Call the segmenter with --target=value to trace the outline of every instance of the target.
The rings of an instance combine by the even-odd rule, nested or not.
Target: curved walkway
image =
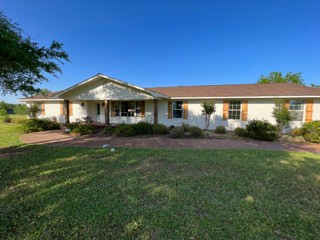
[[[159,136],[151,137],[127,137],[129,138],[122,137],[91,135],[82,136],[78,137],[67,134],[62,130],[55,130],[53,131],[39,132],[26,134],[21,136],[20,140],[25,143],[32,144],[38,144],[54,146],[66,146],[89,147],[101,147],[105,144],[109,144],[110,147],[132,147],[155,148],[201,148],[224,149],[260,149],[279,150],[283,150],[307,152],[320,153],[320,144],[295,143],[283,142],[246,141],[236,140],[208,139],[172,139]]]

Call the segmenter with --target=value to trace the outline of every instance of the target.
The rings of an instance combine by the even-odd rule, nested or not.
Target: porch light
[[[83,102],[81,102],[81,106],[84,106],[86,104]]]

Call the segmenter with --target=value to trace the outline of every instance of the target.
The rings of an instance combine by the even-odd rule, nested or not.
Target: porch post
[[[105,122],[106,125],[110,125],[110,113],[109,106],[109,102],[110,101],[106,100],[104,102]]]
[[[70,123],[70,113],[69,104],[69,100],[64,100],[65,113],[66,123]]]
[[[154,99],[154,124],[158,124],[158,99]]]

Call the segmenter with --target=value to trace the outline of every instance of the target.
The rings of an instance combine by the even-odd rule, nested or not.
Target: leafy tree
[[[286,102],[282,99],[276,99],[275,103],[275,107],[273,109],[273,117],[274,117],[276,121],[280,131],[282,132],[284,128],[289,126],[290,122],[294,120],[294,117],[286,106],[285,103]]]
[[[203,109],[202,110],[202,115],[206,116],[205,117],[205,129],[208,130],[209,128],[210,120],[211,116],[216,110],[215,103],[213,101],[209,101],[207,102],[203,102],[201,105]]]
[[[28,107],[24,104],[17,104],[14,108],[14,113],[16,114],[23,115],[27,115],[28,111]]]
[[[0,104],[0,116],[4,116],[7,115],[8,105],[3,101],[1,101]]]
[[[320,85],[316,84],[311,84],[310,86],[314,88],[320,88]]]
[[[29,108],[28,106],[27,112],[28,116],[33,119],[37,118],[38,113],[40,110],[39,106],[36,104],[32,104]]]
[[[25,95],[36,94],[40,89],[35,87],[36,84],[42,83],[48,80],[47,76],[52,75],[58,77],[57,73],[61,73],[60,64],[63,64],[63,61],[69,61],[69,56],[62,48],[63,44],[56,41],[51,42],[50,47],[40,46],[22,31],[17,24],[12,22],[12,20],[6,17],[2,11],[0,11],[0,88],[4,94],[9,93],[15,93],[20,92]]]
[[[284,75],[280,72],[272,72],[267,76],[261,75],[257,83],[261,84],[268,83],[293,83],[301,85],[305,85],[303,77],[301,72],[295,73],[289,72]]]

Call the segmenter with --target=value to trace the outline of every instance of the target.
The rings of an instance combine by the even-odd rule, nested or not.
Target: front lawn
[[[137,239],[296,239],[316,239],[320,237],[320,156],[315,154],[274,151],[240,150],[154,149],[116,149],[115,153],[107,149],[83,148],[64,148],[40,146],[17,146],[18,140],[7,133],[11,139],[1,144],[7,148],[0,151],[22,153],[17,155],[0,159],[0,239],[107,239],[114,238]],[[3,126],[0,125],[0,141],[3,141]]]

